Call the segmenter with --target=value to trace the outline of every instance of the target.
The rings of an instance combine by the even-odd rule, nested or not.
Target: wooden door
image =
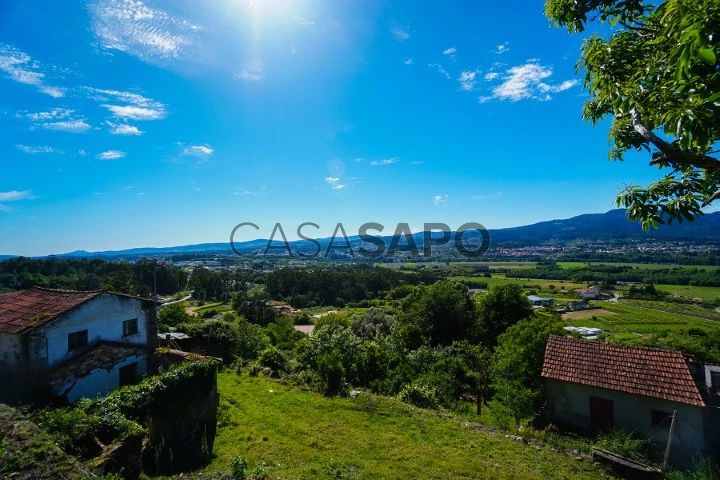
[[[614,403],[612,400],[590,396],[590,413],[591,427],[593,432],[604,431],[608,430],[614,426]]]

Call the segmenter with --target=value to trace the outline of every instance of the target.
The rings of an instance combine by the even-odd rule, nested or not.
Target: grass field
[[[720,287],[685,286],[677,285],[669,285],[660,284],[655,285],[656,289],[675,295],[687,296],[693,298],[697,297],[707,301],[720,299]]]
[[[549,447],[529,445],[506,438],[504,434],[470,429],[466,421],[432,411],[419,409],[391,399],[362,394],[356,398],[329,398],[262,377],[250,377],[227,370],[219,374],[218,381],[221,403],[227,425],[219,429],[214,448],[214,460],[206,469],[206,473],[222,472],[229,473],[231,461],[237,454],[245,457],[251,467],[265,461],[271,478],[306,479],[363,479],[450,478],[461,479],[490,478],[535,479],[539,478],[568,479],[601,478],[604,472],[589,462],[583,461],[552,451]]]

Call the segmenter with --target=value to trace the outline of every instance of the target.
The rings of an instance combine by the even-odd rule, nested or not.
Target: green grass
[[[675,295],[685,296],[694,298],[697,297],[709,301],[720,299],[720,287],[689,286],[679,285],[671,285],[660,284],[655,285],[656,289],[662,291]]]
[[[478,431],[468,427],[466,421],[435,412],[415,408],[391,399],[362,394],[357,398],[329,398],[262,377],[248,377],[228,370],[220,373],[218,381],[222,409],[228,424],[219,429],[214,448],[214,460],[206,469],[206,473],[229,472],[231,460],[237,455],[245,457],[251,466],[264,462],[269,465],[271,478],[313,479],[362,478],[514,478],[600,478],[603,472],[591,463],[574,459],[544,447],[529,446],[507,438],[502,434]]]

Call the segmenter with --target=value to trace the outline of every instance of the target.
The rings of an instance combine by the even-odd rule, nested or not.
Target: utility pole
[[[673,432],[675,427],[676,415],[677,411],[674,409],[673,413],[669,432],[667,445],[666,447],[663,464],[662,472],[665,474],[667,470],[670,451],[672,442]]]

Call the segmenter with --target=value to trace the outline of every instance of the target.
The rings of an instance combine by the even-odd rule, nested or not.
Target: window
[[[669,428],[671,422],[671,418],[673,414],[669,412],[651,409],[650,414],[651,412],[651,426],[663,426]]]
[[[119,368],[119,386],[131,385],[136,383],[137,375],[137,361]]]
[[[122,322],[123,332],[123,336],[127,336],[134,335],[138,333],[138,323],[137,319],[127,320]]]
[[[68,334],[68,351],[72,351],[83,347],[88,344],[88,329]]]

